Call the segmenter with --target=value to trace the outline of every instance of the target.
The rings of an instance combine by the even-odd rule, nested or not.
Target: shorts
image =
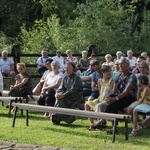
[[[92,92],[92,93],[89,98],[89,99],[93,99],[93,100],[97,98],[98,98],[99,94],[99,92]]]

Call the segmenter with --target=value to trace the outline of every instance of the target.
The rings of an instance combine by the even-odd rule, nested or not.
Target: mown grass
[[[69,125],[63,122],[60,126],[54,125],[53,125],[51,121],[46,118],[43,117],[43,113],[35,112],[30,112],[29,126],[27,127],[25,124],[25,116],[21,116],[19,111],[18,113],[16,121],[15,128],[11,128],[12,122],[12,117],[10,118],[7,117],[8,111],[8,109],[0,105],[0,140],[8,141],[12,141],[22,143],[35,144],[48,146],[52,146],[68,148],[74,148],[80,150],[118,150],[116,149],[125,150],[148,150],[150,146],[150,139],[149,141],[150,133],[150,129],[143,129],[139,131],[137,136],[134,138],[129,137],[129,141],[125,141],[124,130],[123,126],[124,126],[123,122],[119,122],[119,133],[120,134],[116,135],[116,139],[115,143],[112,143],[111,138],[112,140],[112,135],[107,135],[106,130],[110,129],[111,127],[111,122],[108,122],[108,126],[107,129],[100,130],[96,131],[87,131],[89,123],[87,119],[85,118],[77,117],[77,119],[73,124]],[[129,132],[131,131],[132,125],[133,124],[129,123]]]

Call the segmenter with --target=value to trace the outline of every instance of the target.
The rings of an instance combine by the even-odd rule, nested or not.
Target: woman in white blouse
[[[41,105],[50,106],[54,106],[56,98],[55,100],[55,91],[59,86],[61,82],[61,80],[63,76],[63,75],[60,71],[59,73],[59,69],[60,65],[59,62],[55,61],[54,60],[51,64],[51,68],[52,70],[48,75],[45,81],[42,89],[40,99],[39,97],[38,104]],[[49,113],[45,113],[45,116],[49,116]]]

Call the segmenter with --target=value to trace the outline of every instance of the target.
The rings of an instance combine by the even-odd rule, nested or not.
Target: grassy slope
[[[12,117],[10,118],[7,117],[8,109],[5,108],[0,105],[0,140],[11,141],[13,141],[21,143],[25,143],[43,145],[47,145],[59,147],[71,148],[75,148],[81,150],[108,150],[106,149],[111,150],[110,149],[114,150],[118,149],[127,150],[148,150],[150,145],[150,139],[149,141],[150,133],[150,129],[144,129],[139,131],[138,136],[134,138],[129,137],[128,141],[123,140],[125,139],[123,132],[124,131],[123,127],[123,123],[119,123],[119,135],[116,135],[116,140],[114,144],[111,141],[112,136],[106,134],[106,130],[110,128],[111,128],[111,124],[112,123],[108,122],[108,128],[101,131],[100,130],[96,131],[88,131],[87,129],[89,124],[87,119],[85,118],[78,118],[72,125],[68,125],[62,121],[62,125],[60,126],[53,125],[51,121],[50,121],[46,118],[43,117],[43,113],[39,113],[31,112],[30,115],[29,123],[29,127],[25,127],[25,118],[20,116],[19,113],[21,112],[18,113],[18,117],[16,121],[16,125],[15,128],[11,128],[12,121]],[[132,125],[130,122],[129,127],[129,132],[131,131]]]

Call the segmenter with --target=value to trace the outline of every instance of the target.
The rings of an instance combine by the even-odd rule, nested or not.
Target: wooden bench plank
[[[131,119],[131,116],[129,115],[113,114],[109,113],[95,112],[89,111],[77,110],[73,109],[61,108],[45,106],[34,105],[28,104],[14,103],[11,105],[15,107],[15,111],[14,113],[12,127],[16,126],[15,125],[15,123],[17,111],[18,107],[20,109],[26,110],[26,124],[28,127],[28,111],[31,110],[33,111],[48,112],[62,114],[66,115],[70,114],[69,115],[85,117],[106,119],[109,120],[114,121],[113,130],[112,142],[115,142],[116,126],[117,126],[116,121],[117,123],[117,119],[121,119],[124,120],[125,124],[125,140],[128,140],[128,120]]]

